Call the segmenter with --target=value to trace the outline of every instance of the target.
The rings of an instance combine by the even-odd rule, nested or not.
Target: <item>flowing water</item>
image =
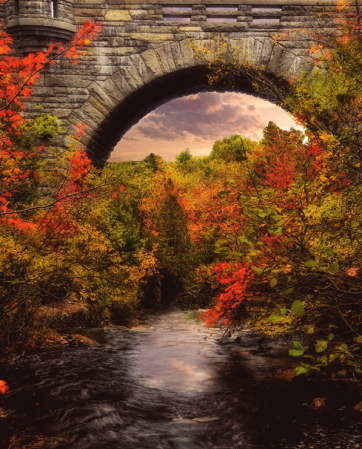
[[[0,446],[5,448],[120,449],[170,449],[223,448],[263,449],[276,448],[362,448],[362,414],[353,410],[353,406],[361,400],[359,394],[345,382],[314,382],[298,378],[290,382],[269,382],[268,374],[280,368],[290,368],[292,361],[281,356],[251,331],[236,339],[224,338],[193,322],[187,322],[178,310],[163,315],[151,317],[145,327],[129,331],[116,328],[93,329],[82,332],[100,344],[94,346],[54,349],[24,357],[10,367],[0,367],[0,378],[7,380],[11,388],[5,399],[4,407],[12,412],[8,417],[0,419]],[[318,413],[309,406],[315,397],[326,397],[327,406]]]

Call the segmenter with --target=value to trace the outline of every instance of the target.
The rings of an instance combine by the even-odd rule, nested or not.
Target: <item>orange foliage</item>
[[[9,387],[7,386],[5,381],[1,380],[0,381],[0,392],[1,394],[5,394],[8,391]]]
[[[228,188],[228,194],[226,198],[220,195],[225,189],[223,180],[219,179],[211,186],[205,184],[201,182],[193,187],[187,194],[184,203],[185,208],[189,216],[189,228],[190,234],[194,242],[200,244],[205,241],[206,236],[212,228],[215,235],[228,235],[240,229],[244,224],[238,213],[239,204],[237,190],[229,185]]]
[[[86,23],[76,36],[68,49],[63,48],[60,43],[52,44],[46,52],[32,53],[23,58],[12,56],[3,56],[0,61],[0,98],[2,102],[0,109],[0,118],[2,125],[0,132],[0,165],[2,169],[0,203],[0,225],[8,225],[15,226],[21,231],[35,229],[35,224],[19,218],[18,214],[13,213],[11,206],[11,198],[17,191],[19,184],[31,176],[39,180],[38,172],[20,168],[27,166],[26,160],[36,154],[25,154],[16,144],[16,138],[22,134],[22,127],[26,122],[20,114],[24,107],[20,98],[31,95],[31,87],[40,76],[41,72],[50,65],[54,65],[58,59],[64,56],[75,63],[79,57],[79,53],[83,46],[96,36],[101,28],[93,23]],[[81,181],[89,167],[90,162],[83,154],[79,153],[71,161],[71,177],[70,182],[59,195],[67,198],[75,191],[75,184],[79,188]],[[12,40],[10,35],[0,30],[0,54],[7,55],[10,51]],[[82,133],[84,128],[82,125],[78,125],[79,132],[78,137]],[[40,147],[38,151],[42,151],[44,147]]]

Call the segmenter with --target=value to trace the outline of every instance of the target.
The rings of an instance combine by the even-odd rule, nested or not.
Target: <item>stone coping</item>
[[[8,20],[6,24],[6,28],[20,27],[24,26],[43,27],[55,28],[72,32],[77,32],[77,26],[73,24],[62,21],[58,19],[54,19],[48,18],[50,19],[38,18],[26,18],[18,17],[20,18],[12,19]]]
[[[257,7],[270,6],[281,6],[285,5],[305,6],[333,6],[337,5],[337,0],[259,0],[229,0],[225,1],[215,0],[157,0],[159,1],[151,0],[143,0],[141,4],[168,5],[215,5],[219,6],[238,5],[252,5]],[[102,3],[98,1],[99,6],[110,7],[118,5],[140,4],[140,0],[108,0]],[[95,4],[90,0],[85,0],[75,5],[78,7],[84,7]]]

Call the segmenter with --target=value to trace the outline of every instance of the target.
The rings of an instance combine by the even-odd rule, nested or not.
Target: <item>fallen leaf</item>
[[[359,268],[355,267],[353,267],[347,270],[347,274],[350,276],[357,276],[357,275]]]
[[[310,406],[310,407],[314,409],[318,409],[325,406],[325,398],[314,398],[312,402]]]

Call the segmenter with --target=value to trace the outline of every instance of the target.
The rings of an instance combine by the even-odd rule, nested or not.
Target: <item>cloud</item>
[[[170,102],[158,108],[142,120],[137,126],[137,130],[143,137],[157,141],[161,140],[172,141],[192,137],[197,141],[207,141],[219,139],[230,135],[236,133],[247,135],[256,139],[265,125],[265,124],[255,107],[248,105],[243,105],[242,102],[225,102],[221,94],[209,93],[204,93],[181,98]]]
[[[127,135],[123,137],[124,140],[129,141],[138,141],[140,140],[131,136],[127,136]]]

